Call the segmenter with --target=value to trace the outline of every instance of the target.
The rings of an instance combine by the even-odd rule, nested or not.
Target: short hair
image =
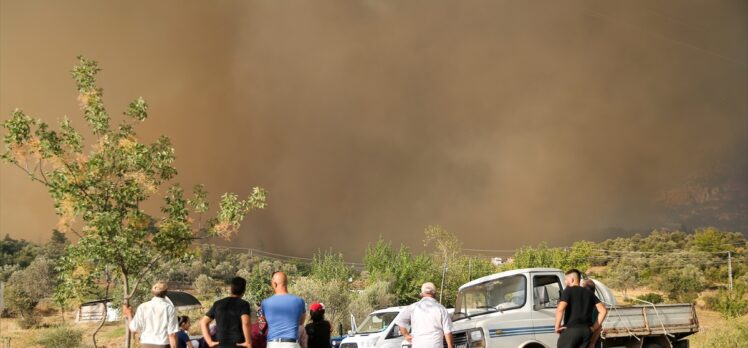
[[[230,294],[240,296],[244,294],[246,289],[246,281],[244,278],[240,277],[233,277],[230,283]]]
[[[570,269],[564,274],[569,275],[575,275],[578,280],[581,280],[581,272],[577,269]]]
[[[178,317],[178,325],[181,326],[189,322],[190,320],[188,316],[184,315]]]

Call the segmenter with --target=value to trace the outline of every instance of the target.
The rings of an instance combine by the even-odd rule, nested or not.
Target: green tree
[[[27,268],[17,271],[10,276],[5,291],[5,299],[9,309],[24,318],[32,318],[36,316],[34,310],[39,301],[52,295],[56,285],[56,280],[53,262],[45,258],[38,258],[30,264]]]
[[[720,289],[717,294],[706,298],[706,304],[709,309],[719,312],[724,319],[732,319],[740,317],[748,313],[748,301],[745,297],[748,289],[744,284],[737,284],[732,291],[724,289]]]
[[[376,243],[370,244],[364,257],[364,267],[368,274],[368,282],[372,284],[382,280],[390,284],[390,290],[394,293],[397,304],[402,305],[417,301],[420,285],[427,281],[437,282],[437,272],[442,269],[436,265],[430,255],[414,255],[409,248],[402,246],[396,251],[391,244],[380,238]]]
[[[544,242],[535,247],[525,247],[521,248],[515,253],[513,262],[509,266],[513,268],[526,268],[543,267],[558,268],[564,270],[575,268],[585,272],[591,265],[590,261],[594,248],[594,243],[585,241],[573,243],[572,248],[554,248],[548,247]]]
[[[746,242],[741,233],[737,232],[724,232],[712,227],[696,230],[693,235],[693,238],[690,244],[692,249],[696,251],[711,253],[716,253],[730,251],[735,252],[740,245],[745,246]]]
[[[605,280],[606,284],[615,289],[621,290],[626,298],[627,296],[627,290],[634,288],[637,286],[639,278],[639,270],[634,266],[630,264],[625,260],[621,261],[616,261],[609,263],[605,273]]]
[[[703,290],[705,286],[705,280],[702,271],[696,266],[688,264],[681,267],[668,269],[661,275],[656,283],[657,289],[666,293],[670,299],[685,302],[693,302],[697,297],[699,292]]]
[[[146,211],[144,203],[169,182],[173,182],[177,172],[173,165],[175,157],[169,138],[161,137],[152,144],[141,143],[135,131],[136,125],[146,120],[149,106],[141,97],[132,101],[124,112],[125,118],[115,127],[110,124],[112,120],[103,102],[103,90],[96,85],[96,76],[100,69],[95,61],[79,57],[79,63],[72,70],[83,115],[92,133],[91,147],[87,147],[82,135],[66,117],[59,123],[59,130],[54,130],[45,122],[32,118],[19,109],[14,110],[10,118],[3,122],[5,151],[1,157],[27,174],[30,179],[47,187],[60,219],[57,228],[77,235],[78,241],[68,248],[61,266],[64,285],[60,289],[66,296],[74,294],[76,286],[92,284],[91,278],[100,275],[109,268],[120,285],[122,301],[126,304],[159,265],[170,260],[183,258],[189,253],[192,242],[197,238],[217,236],[227,238],[236,233],[243,218],[251,210],[265,207],[265,190],[255,187],[244,201],[235,194],[223,194],[216,217],[208,219],[191,219],[190,214],[204,215],[209,209],[207,194],[201,185],[194,186],[192,198],[187,198],[182,187],[174,183],[163,192],[164,201],[159,214],[152,214]],[[125,346],[130,347],[129,329],[125,339]]]
[[[325,252],[319,251],[314,254],[312,264],[311,276],[316,279],[327,281],[339,280],[345,282],[347,282],[352,273],[352,268],[346,264],[341,253],[336,253],[330,250]]]
[[[294,280],[288,290],[304,299],[307,305],[317,301],[324,303],[326,307],[326,318],[335,328],[339,323],[343,323],[349,312],[348,310],[351,299],[351,291],[348,290],[347,282],[339,279],[325,280],[312,277],[301,277]]]

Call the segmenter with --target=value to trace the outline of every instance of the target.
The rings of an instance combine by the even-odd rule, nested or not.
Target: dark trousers
[[[568,327],[562,331],[558,339],[557,344],[557,348],[586,348],[589,346],[590,340],[592,333],[589,327],[583,326],[581,327]]]

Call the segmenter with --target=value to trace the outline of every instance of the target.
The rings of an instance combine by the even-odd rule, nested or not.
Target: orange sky
[[[5,119],[15,106],[51,122],[66,114],[82,126],[69,71],[79,53],[99,61],[104,70],[99,77],[111,115],[121,112],[129,100],[143,95],[151,104],[151,117],[139,130],[146,140],[165,133],[173,138],[182,185],[205,183],[214,197],[227,190],[245,194],[251,186],[261,185],[270,192],[268,209],[249,217],[234,244],[305,256],[319,248],[335,247],[356,258],[377,235],[419,248],[424,226],[439,223],[462,237],[467,248],[507,249],[543,241],[562,246],[581,238],[594,239],[651,227],[702,224],[738,229],[748,226],[745,216],[726,220],[711,210],[693,219],[663,207],[662,196],[690,198],[695,178],[705,178],[699,185],[739,188],[726,199],[733,208],[748,204],[743,188],[748,186],[748,140],[748,1],[655,1],[324,1],[320,2],[260,1],[207,2],[191,1],[40,1],[0,0],[0,112]],[[10,166],[0,166],[0,233],[33,240],[47,239],[56,221],[49,195]]]

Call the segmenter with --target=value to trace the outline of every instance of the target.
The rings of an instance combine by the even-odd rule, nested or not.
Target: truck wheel
[[[531,343],[529,344],[522,347],[523,348],[546,348],[543,345],[535,343]]]

